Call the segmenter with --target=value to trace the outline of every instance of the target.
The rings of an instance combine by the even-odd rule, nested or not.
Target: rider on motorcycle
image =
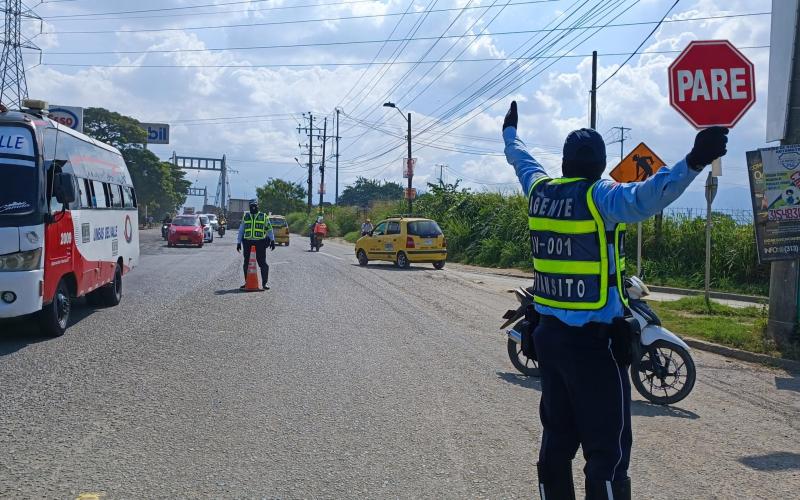
[[[313,248],[317,235],[323,236],[327,235],[327,227],[323,221],[323,216],[319,215],[314,223],[310,224],[310,242]],[[322,246],[321,242],[318,246]]]

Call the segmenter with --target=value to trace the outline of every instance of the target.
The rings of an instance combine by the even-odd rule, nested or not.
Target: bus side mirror
[[[67,205],[72,203],[76,200],[77,196],[73,174],[69,173],[59,173],[54,175],[53,184],[53,194],[59,203]]]

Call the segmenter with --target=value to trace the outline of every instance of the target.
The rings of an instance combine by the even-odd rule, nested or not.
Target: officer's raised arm
[[[631,223],[643,220],[660,212],[679,197],[703,169],[715,159],[725,155],[726,151],[728,128],[712,127],[698,132],[692,151],[685,158],[671,167],[664,167],[653,176],[643,182],[625,183],[616,183],[612,181],[602,181],[597,184],[593,193],[593,197],[598,209],[607,221],[613,223]]]
[[[528,194],[533,183],[539,178],[547,175],[545,170],[530,154],[522,140],[517,137],[518,114],[516,101],[512,101],[508,112],[504,120],[502,133],[505,145],[505,153],[508,163],[514,167],[519,180],[522,186],[525,195]]]

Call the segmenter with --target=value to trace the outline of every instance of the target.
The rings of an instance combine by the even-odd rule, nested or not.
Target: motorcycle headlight
[[[38,269],[40,266],[42,251],[41,247],[34,250],[12,253],[10,254],[0,255],[0,272],[28,271]]]

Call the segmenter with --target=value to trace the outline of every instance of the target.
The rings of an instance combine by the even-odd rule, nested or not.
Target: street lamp
[[[411,162],[412,162],[411,131],[411,113],[407,113],[407,119],[405,114],[397,107],[395,103],[389,102],[385,102],[382,107],[395,108],[407,121],[407,149],[408,155],[407,159],[408,177],[408,201],[409,215],[413,213],[412,185],[413,173]]]

